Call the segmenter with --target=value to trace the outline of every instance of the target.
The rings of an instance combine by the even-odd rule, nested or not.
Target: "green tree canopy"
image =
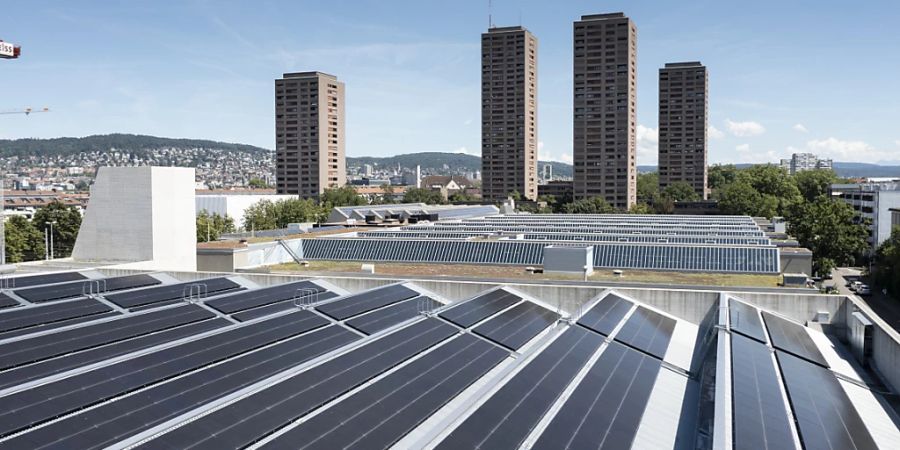
[[[354,206],[364,205],[368,203],[366,199],[358,194],[355,188],[349,185],[346,185],[341,187],[325,189],[320,198],[321,203],[329,207]]]
[[[251,178],[248,182],[248,186],[251,188],[258,189],[265,189],[270,187],[265,181],[260,178],[256,177],[253,177],[255,178]]]
[[[245,231],[256,230],[283,229],[290,223],[321,222],[325,220],[329,211],[329,207],[321,206],[311,199],[283,199],[275,202],[268,200],[262,200],[252,205],[245,210],[243,227]]]
[[[443,204],[444,200],[440,192],[434,191],[424,188],[410,188],[405,191],[403,202],[406,203],[423,203],[431,205]]]
[[[793,206],[786,217],[789,222],[788,233],[796,238],[800,244],[813,252],[813,271],[822,275],[828,272],[836,265],[850,265],[868,249],[867,239],[868,233],[865,225],[855,222],[855,212],[851,206],[841,201],[825,197],[818,197],[812,202],[803,202]]]
[[[196,226],[197,242],[205,242],[218,240],[221,234],[227,233],[231,233],[235,231],[234,219],[226,215],[224,216],[214,213],[211,216],[206,210],[202,210],[196,217]]]
[[[652,172],[648,173],[638,173],[636,182],[637,196],[637,201],[649,204],[655,202],[659,195],[659,176],[658,172]]]
[[[818,197],[827,195],[829,191],[831,184],[839,182],[839,179],[833,170],[819,169],[821,170],[811,170],[801,171],[795,174],[793,178],[803,198],[807,201],[812,202]]]
[[[900,226],[895,226],[892,230],[890,238],[880,245],[875,255],[875,267],[872,275],[876,284],[887,289],[893,296],[900,296]]]
[[[702,198],[689,183],[682,181],[678,181],[671,184],[665,188],[661,195],[671,198],[674,201],[696,201]]]
[[[29,220],[22,216],[12,216],[5,222],[5,232],[6,258],[8,263],[14,263],[38,260],[45,258],[45,244],[43,232],[35,227]]]
[[[714,165],[708,168],[708,178],[707,180],[709,189],[716,189],[721,188],[735,181],[739,172],[737,168],[733,165]]]
[[[615,211],[617,210],[604,199],[600,197],[593,197],[580,200],[568,204],[564,206],[565,213],[572,214],[604,214],[617,212]]]
[[[39,232],[43,232],[44,228],[51,229],[48,223],[52,222],[53,248],[53,254],[55,258],[60,258],[69,257],[73,251],[82,220],[82,214],[73,206],[68,206],[58,201],[54,200],[44,207],[37,210],[32,219],[32,223]]]
[[[764,165],[756,165],[744,170],[740,171],[737,180],[748,183],[753,189],[763,196],[763,200],[767,203],[765,208],[760,208],[759,215],[770,217],[777,215],[785,215],[789,207],[802,199],[800,192],[794,181],[781,167],[769,164]],[[768,207],[774,202],[775,206],[774,212],[769,211]]]

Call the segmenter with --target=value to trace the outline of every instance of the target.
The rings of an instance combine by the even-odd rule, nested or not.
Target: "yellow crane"
[[[30,108],[12,110],[0,111],[0,114],[22,114],[29,115],[33,113],[41,113],[50,112],[49,108],[45,107],[41,109],[36,109],[28,107]]]

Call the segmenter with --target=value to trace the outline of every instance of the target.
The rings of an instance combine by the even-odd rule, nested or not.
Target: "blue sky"
[[[487,27],[487,1],[190,1],[31,1],[5,2],[0,20],[0,38],[23,46],[20,60],[0,60],[0,110],[49,106],[54,112],[29,116],[0,115],[0,138],[79,136],[117,132],[222,140],[274,148],[274,79],[284,72],[318,70],[335,74],[347,85],[347,155],[387,155],[424,151],[480,153],[480,35]],[[639,164],[656,164],[657,68],[670,61],[700,60],[710,68],[710,162],[773,162],[795,151],[811,151],[842,161],[900,163],[900,2],[778,1],[531,1],[493,0],[493,15],[496,26],[524,25],[539,38],[539,135],[541,158],[570,162],[572,129],[572,22],[584,14],[624,11],[638,26],[638,80]]]

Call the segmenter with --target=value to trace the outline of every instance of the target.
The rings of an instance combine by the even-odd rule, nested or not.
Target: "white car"
[[[862,284],[856,288],[856,293],[859,295],[871,295],[871,289],[868,285],[864,284]]]
[[[856,291],[862,286],[863,286],[863,283],[859,281],[855,281],[851,283],[849,287],[850,290],[855,292]]]

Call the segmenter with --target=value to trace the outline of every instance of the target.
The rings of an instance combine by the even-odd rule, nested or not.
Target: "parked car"
[[[863,284],[863,283],[859,281],[856,281],[852,282],[850,286],[849,285],[850,290],[855,292],[858,291],[859,287],[864,285]]]
[[[856,292],[859,295],[863,295],[868,296],[866,295],[871,295],[871,289],[868,285],[864,284],[861,284],[861,285],[857,287]]]

